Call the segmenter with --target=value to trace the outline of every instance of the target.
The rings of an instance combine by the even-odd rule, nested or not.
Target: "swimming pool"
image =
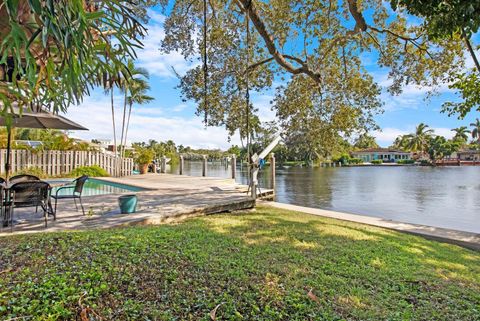
[[[90,196],[112,194],[130,192],[136,192],[146,190],[139,187],[106,181],[92,178],[89,178],[85,184],[83,191],[82,196]],[[66,184],[72,181],[68,179],[57,179],[53,180],[47,180],[47,182],[54,183],[64,183]],[[73,193],[71,189],[68,189],[60,191],[59,195],[64,195]],[[51,194],[55,194],[59,187],[54,187]]]

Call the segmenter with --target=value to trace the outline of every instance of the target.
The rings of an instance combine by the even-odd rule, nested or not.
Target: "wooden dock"
[[[84,197],[84,203],[87,215],[83,216],[81,212],[77,212],[72,200],[63,200],[59,202],[56,221],[49,219],[47,229],[43,225],[43,219],[40,213],[35,214],[35,208],[19,209],[15,210],[15,218],[22,222],[14,227],[14,234],[52,231],[77,230],[99,228],[106,228],[129,225],[159,224],[165,222],[184,219],[195,216],[253,208],[255,204],[254,200],[246,194],[247,187],[236,183],[231,179],[204,177],[196,177],[165,174],[147,174],[116,178],[101,178],[107,181],[130,185],[147,189],[136,193],[138,200],[137,212],[133,214],[120,214],[118,207],[118,197],[122,194],[113,194]],[[0,228],[0,235],[11,235],[10,228]],[[273,192],[269,190],[262,190],[262,197],[272,197]]]

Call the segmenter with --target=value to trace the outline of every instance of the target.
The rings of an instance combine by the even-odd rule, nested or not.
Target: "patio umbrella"
[[[12,127],[19,128],[54,129],[67,130],[88,130],[88,129],[62,116],[46,111],[42,110],[38,112],[20,112],[19,108],[13,107],[13,114],[9,116],[12,117],[11,124],[7,131],[7,158],[5,166],[7,180],[10,173],[11,166],[10,162],[11,144],[11,131]],[[0,116],[0,126],[7,126],[5,117]]]

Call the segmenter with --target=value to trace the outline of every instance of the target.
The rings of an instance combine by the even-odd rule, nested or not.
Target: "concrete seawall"
[[[415,224],[399,222],[380,218],[354,214],[333,211],[307,207],[275,202],[260,201],[259,203],[277,208],[301,212],[314,215],[360,223],[370,225],[421,236],[425,238],[457,245],[474,250],[480,251],[480,234],[456,230],[442,228]]]

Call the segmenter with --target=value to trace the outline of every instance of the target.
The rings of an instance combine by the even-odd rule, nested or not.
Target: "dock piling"
[[[236,155],[233,154],[231,157],[231,178],[234,179],[236,178]]]
[[[161,161],[161,170],[160,168],[161,173],[166,173],[166,162],[167,160],[165,156],[162,156]]]
[[[207,176],[207,155],[203,155],[202,170],[202,176],[205,177]]]
[[[179,175],[183,175],[184,169],[184,156],[182,155],[180,155],[179,173]]]
[[[275,154],[273,153],[271,153],[270,157],[270,161],[271,179],[271,184],[270,188],[274,191],[275,191],[276,185],[276,167]]]

